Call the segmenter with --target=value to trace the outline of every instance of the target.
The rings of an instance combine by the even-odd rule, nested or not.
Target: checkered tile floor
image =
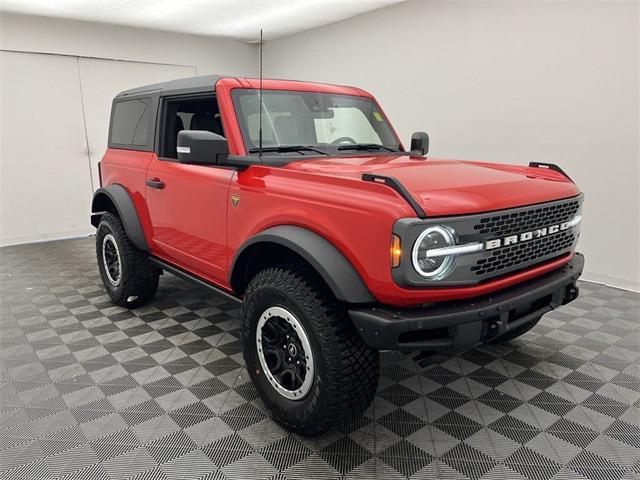
[[[482,348],[420,368],[409,356],[383,354],[381,382],[375,402],[365,415],[339,431],[312,440],[290,434],[271,421],[244,370],[238,337],[237,306],[165,273],[153,304],[133,311],[112,306],[103,291],[95,264],[92,238],[4,248],[0,250],[0,378],[0,478],[185,479],[429,478],[640,479],[640,295],[583,282],[580,300],[547,315],[536,328],[508,346]]]

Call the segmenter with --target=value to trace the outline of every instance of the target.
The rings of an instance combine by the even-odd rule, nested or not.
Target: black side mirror
[[[412,154],[416,155],[423,156],[427,154],[429,149],[429,135],[425,132],[414,132],[411,138],[411,145],[410,149]]]
[[[222,163],[229,154],[228,143],[226,139],[222,136],[209,131],[199,130],[183,130],[178,133],[177,140],[177,158],[180,163],[209,165]]]

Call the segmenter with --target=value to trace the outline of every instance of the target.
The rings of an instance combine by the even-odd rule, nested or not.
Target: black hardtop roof
[[[184,93],[195,92],[214,91],[216,82],[225,76],[221,75],[203,75],[201,76],[187,77],[160,83],[152,84],[125,90],[117,94],[115,98],[119,98],[133,95],[147,93],[159,93],[163,94],[174,93]]]
[[[169,95],[208,92],[214,92],[217,81],[222,78],[246,78],[227,75],[212,74],[214,75],[205,75],[181,78],[165,82],[142,86],[122,91],[116,95],[115,100],[121,99],[125,97],[143,94],[152,94]],[[297,80],[286,80],[290,82],[297,82]],[[305,83],[314,83],[312,82],[302,82]]]

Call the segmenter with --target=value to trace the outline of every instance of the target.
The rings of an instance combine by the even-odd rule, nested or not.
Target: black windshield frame
[[[405,153],[401,142],[386,116],[375,99],[365,96],[326,92],[318,92],[303,90],[294,90],[266,89],[262,91],[263,98],[263,148],[294,145],[304,145],[312,148],[304,153],[287,150],[280,152],[274,152],[272,148],[268,155],[283,156],[315,156],[319,155],[315,150],[322,150],[322,156],[358,156],[371,153],[378,155],[395,155]],[[351,102],[347,106],[361,109],[363,114],[378,138],[381,148],[341,150],[337,147],[344,145],[354,145],[350,143],[336,144],[324,142],[318,142],[317,131],[312,133],[312,138],[296,138],[289,142],[274,142],[277,132],[273,124],[267,124],[269,113],[265,107],[270,102],[270,97],[275,98],[286,95],[300,97],[308,102],[310,98],[318,99],[326,110],[338,108],[337,102]],[[255,134],[255,125],[250,135],[248,115],[256,115],[257,109],[250,111],[245,111],[244,98],[250,99],[257,105],[259,101],[259,90],[251,88],[234,88],[231,92],[232,101],[245,149],[248,155],[258,155],[258,141]],[[295,119],[298,124],[306,121],[332,117],[324,117],[324,112],[319,112],[316,118],[311,110],[307,112],[301,112],[302,116]],[[272,139],[264,139],[265,125],[270,128],[273,135]],[[369,142],[356,142],[355,145],[373,143]],[[287,112],[293,118],[294,112]],[[365,112],[368,107],[370,115]],[[373,122],[371,116],[375,118]]]

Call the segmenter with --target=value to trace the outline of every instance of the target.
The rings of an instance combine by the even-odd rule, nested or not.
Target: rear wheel
[[[106,290],[112,301],[119,306],[133,308],[144,305],[154,297],[158,285],[160,270],[149,262],[147,254],[134,246],[130,241],[119,218],[111,213],[104,213],[100,221],[96,236],[96,252],[99,271]]]
[[[249,284],[241,312],[241,329],[243,340],[243,352],[248,372],[265,404],[279,421],[293,431],[306,435],[317,435],[359,414],[368,407],[376,392],[379,369],[378,352],[365,345],[351,323],[344,308],[334,297],[315,272],[303,265],[267,269],[257,274]]]

